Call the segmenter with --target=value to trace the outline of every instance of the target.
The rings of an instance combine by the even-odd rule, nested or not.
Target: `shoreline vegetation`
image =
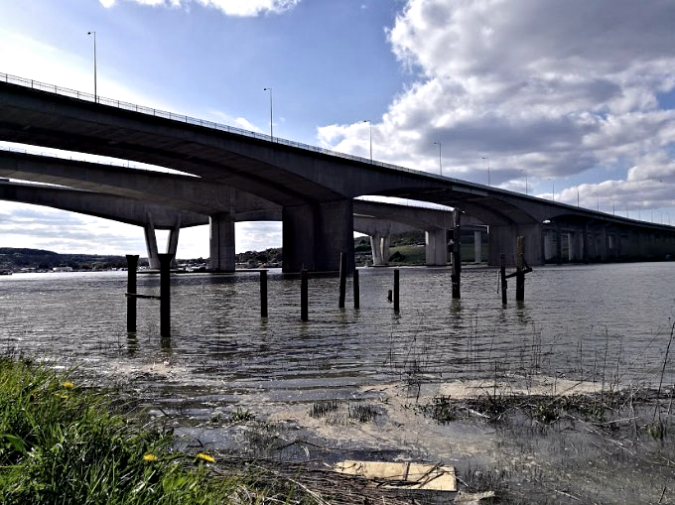
[[[158,504],[282,504],[315,505],[363,503],[398,504],[450,503],[507,504],[627,503],[674,503],[675,429],[675,387],[661,383],[658,388],[635,385],[621,389],[595,383],[579,383],[570,388],[563,380],[552,387],[544,377],[531,379],[521,392],[496,381],[493,390],[472,394],[478,381],[458,383],[430,398],[398,397],[405,409],[440,425],[452,424],[481,426],[499,438],[489,462],[460,464],[456,467],[460,493],[442,496],[385,489],[380,482],[338,474],[325,465],[284,461],[280,454],[264,459],[247,458],[234,452],[220,454],[210,447],[178,450],[172,430],[146,414],[126,391],[78,385],[75,370],[69,376],[26,358],[8,354],[0,357],[0,504],[99,504],[129,505]],[[314,403],[308,415],[329,424],[346,409],[349,418],[356,425],[381,422],[383,410],[373,406],[332,401]],[[246,410],[236,416],[235,422],[265,429],[264,422]]]
[[[204,450],[189,453],[175,450],[173,432],[154,423],[118,392],[82,387],[44,365],[25,358],[6,355],[0,357],[0,501],[3,505],[100,504],[114,505],[251,504],[283,504],[312,505],[362,503],[380,503],[390,505],[410,503],[389,492],[367,487],[367,482],[359,477],[341,476],[325,470],[298,465],[261,462],[214,454]]]

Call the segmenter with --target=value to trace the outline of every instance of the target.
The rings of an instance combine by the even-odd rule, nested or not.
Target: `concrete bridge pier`
[[[489,243],[489,257],[488,264],[491,266],[500,266],[500,253],[505,254],[506,261],[506,265],[511,266],[515,266],[516,237],[520,236],[524,236],[524,260],[531,266],[539,265],[543,264],[544,244],[544,237],[541,224],[537,223],[531,224],[518,224],[495,226],[490,226],[488,235]]]
[[[563,246],[562,242],[563,236],[560,222],[555,222],[555,255],[556,263],[562,264],[563,260],[562,254]]]
[[[234,218],[232,214],[228,212],[220,212],[210,216],[210,267],[212,270],[229,272],[235,271],[235,237]]]
[[[381,245],[382,241],[379,234],[375,234],[370,236],[371,251],[373,266],[379,266],[383,265],[382,252]]]
[[[479,229],[474,232],[474,263],[478,263],[482,262],[482,233]]]
[[[167,244],[167,254],[172,254],[171,268],[177,268],[177,261],[176,256],[179,238],[180,230],[180,220],[174,226],[174,227],[170,229]]]
[[[148,216],[147,222],[144,227],[144,232],[149,268],[160,270],[160,263],[158,253],[157,241],[154,224],[150,216]]]
[[[435,229],[425,231],[426,255],[426,266],[447,266],[447,230],[443,228],[437,228]]]
[[[390,235],[382,235],[378,233],[370,236],[372,260],[373,262],[373,266],[384,266],[388,265],[388,260],[390,256],[389,248],[390,240]]]
[[[346,273],[354,272],[353,213],[353,204],[351,198],[329,202],[290,206],[284,206],[282,211],[283,231],[283,272],[298,272],[303,269],[310,271],[339,271],[340,253],[344,252],[346,259]]]
[[[390,252],[390,242],[391,236],[388,234],[381,237],[381,254],[383,262],[386,266],[391,255]]]

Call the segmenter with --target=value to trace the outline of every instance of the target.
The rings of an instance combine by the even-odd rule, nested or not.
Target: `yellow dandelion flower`
[[[157,460],[157,458],[154,454],[148,453],[143,456],[143,460],[147,462],[152,462]]]
[[[209,463],[215,463],[215,458],[205,453],[201,452],[200,452],[196,454],[196,458],[205,461]]]
[[[67,381],[63,383],[62,386],[67,389],[72,389],[75,387],[74,383],[70,381]]]

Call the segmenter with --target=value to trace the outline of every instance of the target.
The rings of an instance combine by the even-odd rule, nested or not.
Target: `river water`
[[[126,272],[26,274],[0,277],[0,338],[4,346],[101,376],[123,368],[168,361],[181,373],[172,374],[177,384],[216,387],[224,398],[263,395],[276,399],[305,400],[317,397],[351,395],[353,388],[388,380],[394,375],[422,374],[426,379],[483,376],[500,372],[555,371],[573,376],[602,377],[608,380],[655,380],[660,373],[675,311],[675,263],[643,263],[539,268],[527,276],[525,303],[515,303],[515,281],[509,284],[509,305],[502,307],[496,269],[463,269],[461,300],[452,300],[449,268],[401,268],[400,314],[395,314],[386,292],[394,286],[392,269],[360,269],[361,309],[353,309],[349,281],[346,309],[338,309],[338,279],[324,277],[310,279],[309,322],[300,322],[299,280],[272,270],[269,276],[269,318],[261,321],[258,272],[229,275],[192,274],[172,276],[172,338],[168,344],[159,338],[159,302],[139,299],[138,336],[126,337]],[[159,294],[158,275],[139,275],[139,293]]]

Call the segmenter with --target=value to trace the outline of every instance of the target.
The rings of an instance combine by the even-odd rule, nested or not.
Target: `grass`
[[[290,479],[268,478],[266,471],[247,469],[246,465],[236,465],[235,470],[222,471],[228,466],[228,461],[217,462],[215,456],[205,451],[190,454],[174,451],[172,434],[166,430],[145,425],[142,415],[125,413],[117,395],[84,388],[44,367],[26,360],[0,357],[0,503],[6,505],[97,504],[120,505],[244,504],[283,503],[305,504],[326,503],[303,486],[296,486]]]
[[[144,429],[140,419],[130,419],[114,411],[106,394],[86,391],[45,368],[26,361],[0,358],[0,487],[0,502],[7,505],[64,503],[75,504],[103,503],[112,504],[199,504],[222,503],[230,493],[227,481],[210,478],[206,464],[210,461],[205,453],[198,457],[172,453],[170,433],[156,429]]]

